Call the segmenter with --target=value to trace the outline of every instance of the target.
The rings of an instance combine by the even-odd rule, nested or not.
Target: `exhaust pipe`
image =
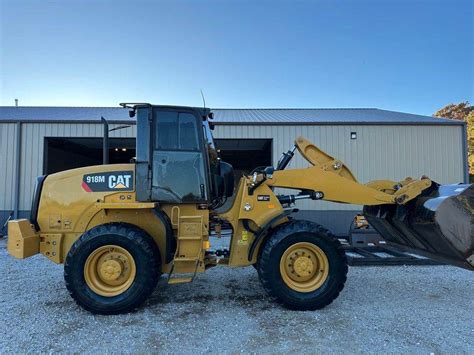
[[[109,126],[107,120],[103,117],[101,117],[101,121],[103,124],[103,165],[105,165],[109,163]]]

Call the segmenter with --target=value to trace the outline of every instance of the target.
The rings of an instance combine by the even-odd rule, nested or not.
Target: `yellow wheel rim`
[[[131,254],[125,249],[119,246],[113,245],[105,245],[93,251],[87,258],[84,268],[84,275],[87,285],[97,294],[107,297],[111,297],[116,296],[124,292],[130,287],[134,280],[136,275],[136,267],[135,262]]]
[[[283,254],[280,261],[280,272],[283,280],[287,286],[296,291],[301,292],[311,292],[321,287],[328,277],[329,271],[329,264],[326,254],[317,246],[308,242],[301,242],[291,245]]]

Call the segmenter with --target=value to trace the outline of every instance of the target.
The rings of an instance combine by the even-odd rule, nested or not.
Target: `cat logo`
[[[128,189],[130,185],[131,175],[110,175],[108,179],[108,187],[111,189]]]
[[[113,172],[106,172],[102,173],[88,174],[83,176],[82,187],[86,192],[116,191],[133,191],[134,187],[134,180],[133,171],[117,171]]]

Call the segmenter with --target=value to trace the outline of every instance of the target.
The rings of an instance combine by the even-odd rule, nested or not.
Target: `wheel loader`
[[[338,239],[322,226],[312,222],[293,218],[297,201],[306,199],[363,205],[363,213],[371,225],[390,243],[401,248],[468,269],[474,270],[473,239],[474,186],[465,184],[440,185],[426,177],[398,181],[382,180],[360,183],[343,162],[329,155],[303,137],[296,138],[293,148],[284,153],[276,166],[258,167],[248,176],[242,176],[234,188],[233,167],[220,159],[212,138],[212,114],[209,109],[145,104],[122,104],[137,121],[136,158],[129,164],[99,165],[65,171],[37,178],[30,219],[13,220],[8,223],[8,253],[21,259],[40,253],[56,263],[63,263],[65,283],[72,298],[84,309],[97,314],[114,314],[128,312],[138,307],[150,296],[162,274],[166,274],[169,285],[192,282],[197,274],[217,265],[236,267],[254,266],[265,291],[274,299],[290,309],[315,310],[329,305],[343,289],[348,269],[345,253]],[[210,247],[210,232],[219,235],[222,224],[229,226],[232,230],[229,249],[213,251]],[[307,160],[308,167],[300,169],[287,169],[297,150]],[[295,194],[275,194],[277,188],[291,189]]]

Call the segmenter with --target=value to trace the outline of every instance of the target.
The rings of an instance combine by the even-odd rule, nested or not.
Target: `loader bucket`
[[[433,182],[431,186],[416,198],[403,205],[388,205],[364,206],[363,212],[369,222],[389,244],[403,250],[428,257],[445,263],[454,265],[474,271],[474,185],[463,184],[451,185],[440,185]]]

